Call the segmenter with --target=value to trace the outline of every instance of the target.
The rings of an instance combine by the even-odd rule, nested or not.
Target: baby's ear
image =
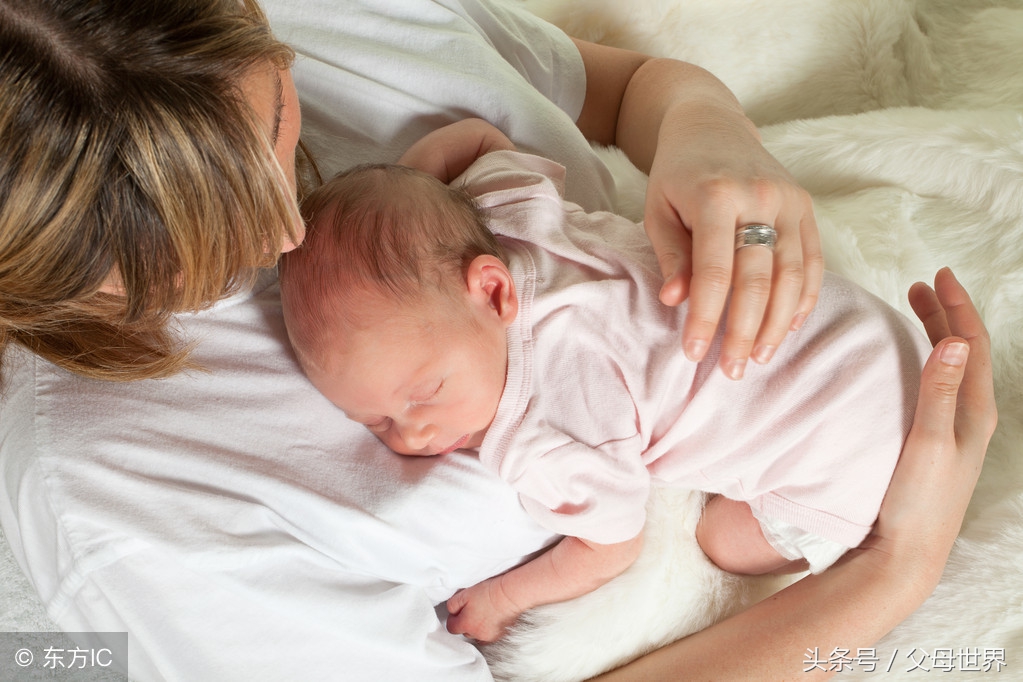
[[[482,255],[475,258],[470,264],[466,274],[466,285],[471,302],[486,316],[495,316],[507,327],[515,318],[518,311],[518,302],[514,282],[508,268],[500,259],[490,255]]]

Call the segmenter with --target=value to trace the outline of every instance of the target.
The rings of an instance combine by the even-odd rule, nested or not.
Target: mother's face
[[[280,69],[268,63],[255,66],[239,85],[250,106],[264,124],[273,144],[274,151],[293,196],[297,194],[296,169],[296,150],[300,135],[301,115],[297,92],[289,69]],[[298,219],[295,230],[296,239],[292,240],[285,236],[282,245],[266,245],[267,252],[286,252],[294,249],[304,239],[305,225]],[[118,295],[124,295],[119,272],[114,268],[100,288],[101,292]]]
[[[254,68],[241,86],[250,105],[267,127],[271,135],[275,152],[292,191],[298,193],[295,171],[296,149],[300,137],[301,115],[298,96],[290,70],[267,66]],[[296,229],[297,239],[293,242],[286,238],[280,249],[284,253],[295,248],[303,240],[305,228],[300,224]]]

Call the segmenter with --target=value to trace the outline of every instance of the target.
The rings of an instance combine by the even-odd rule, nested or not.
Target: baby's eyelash
[[[439,392],[444,385],[444,381],[442,380],[434,391],[430,395],[420,399],[413,400],[409,400],[408,404],[410,408],[426,403],[436,397]]]

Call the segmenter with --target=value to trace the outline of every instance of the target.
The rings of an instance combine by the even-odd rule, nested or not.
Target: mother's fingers
[[[765,246],[750,246],[735,250],[732,294],[725,327],[721,357],[721,367],[729,377],[736,379],[741,378],[747,360],[753,349],[754,342],[762,325],[769,301],[774,293],[772,289],[773,253]]]
[[[965,289],[958,281],[949,268],[944,268],[936,274],[934,290],[937,298],[945,312],[950,332],[970,340],[975,338],[987,344],[987,332],[982,320],[969,295]]]
[[[920,281],[911,286],[909,293],[909,302],[914,312],[923,324],[931,344],[935,345],[942,339],[950,335],[946,313],[933,289]]]
[[[966,291],[947,267],[936,273],[934,290],[920,282],[910,289],[910,302],[914,311],[924,324],[931,342],[937,346],[945,337],[955,335],[969,344],[969,360],[959,389],[955,427],[957,439],[971,447],[984,449],[994,430],[997,420],[997,411],[994,400],[990,340],[980,315]]]
[[[922,282],[917,282],[910,288],[909,301],[915,313],[924,325],[931,343],[935,344],[950,334],[955,334],[969,340],[976,338],[981,342],[987,343],[987,334],[984,324],[969,295],[947,266],[937,272],[933,289]]]
[[[951,337],[940,340],[925,365],[922,373],[920,394],[912,427],[915,437],[933,438],[936,443],[949,438],[954,420],[959,390],[965,371],[965,367],[970,351],[969,345],[962,339]]]
[[[919,397],[914,419],[878,519],[875,535],[926,547],[928,543],[945,557],[958,530],[979,474],[993,426],[995,412],[986,333],[979,315],[965,291],[947,269],[938,272],[934,289],[919,282],[910,289],[910,304],[924,324],[935,347],[922,369]]]
[[[795,315],[791,321],[790,330],[798,330],[816,305],[822,284],[825,266],[819,230],[811,205],[808,211],[804,213],[800,221],[800,233],[803,250],[802,259],[802,288],[797,306]]]
[[[757,333],[752,355],[755,361],[762,364],[768,362],[791,328],[795,316],[800,309],[802,295],[806,288],[806,275],[805,264],[802,257],[803,251],[797,239],[790,238],[788,232],[781,232],[777,249],[772,255],[771,288],[765,312]]]
[[[801,226],[804,214],[787,212],[777,216],[774,222],[778,240],[773,249],[761,245],[751,245],[735,250],[731,300],[721,353],[721,365],[726,374],[734,379],[739,379],[749,357],[762,364],[770,360],[797,318],[805,319],[815,304],[823,274],[823,261],[813,255],[820,244],[812,239],[807,244]],[[811,254],[809,265],[805,260],[807,254]],[[811,215],[811,226],[816,229]]]
[[[919,396],[914,420],[884,499],[873,534],[879,541],[914,546],[914,551],[935,552],[943,566],[956,535],[975,485],[984,448],[971,447],[961,450],[954,432],[959,392],[969,357],[969,347],[962,339],[950,338],[941,341],[929,357],[922,370]]]
[[[692,230],[692,276],[689,289],[689,306],[683,330],[683,347],[688,359],[695,361],[702,360],[717,330],[721,315],[732,286],[734,237],[733,230],[695,224]]]
[[[949,269],[945,268],[938,272],[935,279],[935,294],[944,309],[950,333],[963,338],[969,343],[971,359],[966,368],[966,373],[960,388],[959,405],[956,424],[956,433],[960,442],[971,441],[983,443],[985,450],[997,423],[997,410],[994,397],[990,339],[981,317],[968,294]]]
[[[758,331],[751,329],[752,321],[747,322],[747,327],[738,330],[756,335],[751,356],[757,363],[767,363],[788,332],[798,330],[812,311],[818,299],[823,278],[824,262],[819,233],[811,203],[807,194],[804,202],[795,197],[776,218],[774,224],[779,237],[771,260],[770,289]],[[742,270],[743,250],[737,252],[734,279],[733,306],[745,296],[741,291],[743,278]],[[729,347],[729,335],[726,334],[723,355],[727,358],[750,351],[744,346]],[[727,326],[731,334],[734,317],[730,314]]]
[[[680,305],[689,296],[689,288],[692,275],[692,236],[683,224],[674,207],[663,196],[660,200],[648,199],[644,223],[644,228],[656,255],[663,280],[659,298],[664,305],[673,306]]]
[[[682,342],[687,358],[702,361],[720,327],[725,328],[720,363],[728,375],[738,379],[751,355],[758,362],[768,362],[790,329],[797,328],[816,303],[823,274],[823,261],[811,199],[765,151],[758,157],[755,149],[752,158],[743,153],[735,163],[742,172],[734,177],[730,174],[693,172],[691,157],[658,156],[650,171],[645,208],[645,229],[653,245],[664,281],[659,296],[663,304],[676,305],[688,299]],[[777,230],[778,240],[773,253],[760,244],[735,251],[736,228],[749,224],[767,224]],[[727,321],[721,315],[730,300]]]

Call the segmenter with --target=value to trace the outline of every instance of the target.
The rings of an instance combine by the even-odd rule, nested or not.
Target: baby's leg
[[[784,557],[768,543],[748,504],[732,500],[716,494],[708,500],[696,530],[697,541],[710,560],[722,569],[733,573],[751,575],[790,573],[806,570],[808,564],[803,560],[791,560]]]

